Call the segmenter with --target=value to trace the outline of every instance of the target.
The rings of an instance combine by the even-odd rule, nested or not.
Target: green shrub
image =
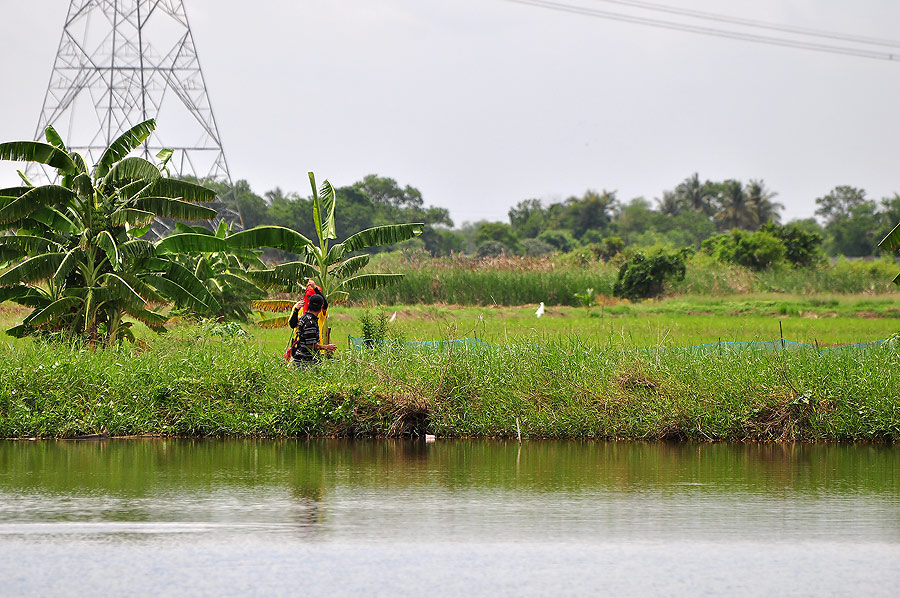
[[[625,247],[625,242],[618,236],[606,237],[598,243],[593,243],[589,245],[589,249],[598,260],[607,261],[619,254]]]
[[[665,283],[669,281],[680,281],[685,279],[686,268],[683,256],[679,253],[661,253],[648,258],[641,253],[637,253],[621,266],[613,292],[615,296],[631,299],[640,299],[659,296],[663,293]]]
[[[824,260],[824,254],[822,250],[823,238],[819,233],[806,230],[795,224],[784,226],[772,223],[761,226],[760,231],[768,233],[779,239],[784,244],[786,251],[785,258],[797,267],[811,267],[821,264]]]
[[[772,234],[765,231],[749,232],[734,228],[730,233],[726,233],[709,238],[702,243],[702,250],[708,253],[721,262],[730,263],[747,267],[759,271],[780,263],[784,261],[787,251],[783,242]]]
[[[481,258],[487,258],[498,257],[506,253],[507,253],[507,246],[500,242],[492,240],[488,240],[480,244],[477,248],[476,253],[476,257]]]
[[[545,242],[535,238],[530,238],[522,241],[521,245],[524,255],[528,257],[541,257],[551,254],[554,250],[553,246]]]
[[[577,242],[568,231],[560,230],[547,230],[540,234],[537,239],[546,243],[554,247],[563,253],[567,253],[573,250],[578,244]]]

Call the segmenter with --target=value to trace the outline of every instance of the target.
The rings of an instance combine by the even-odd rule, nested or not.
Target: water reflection
[[[655,540],[680,537],[714,540],[741,538],[900,541],[900,457],[893,447],[866,445],[681,444],[594,442],[502,442],[440,441],[434,444],[398,441],[114,440],[103,442],[0,442],[0,534],[12,534],[24,524],[107,522],[129,523],[210,525],[219,530],[254,525],[307,539],[413,539],[419,537],[474,540],[522,539],[595,541],[618,538]]]

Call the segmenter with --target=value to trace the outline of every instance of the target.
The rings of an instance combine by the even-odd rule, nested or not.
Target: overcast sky
[[[761,178],[778,194],[787,218],[812,216],[815,199],[840,184],[864,187],[875,199],[900,190],[900,62],[878,61],[707,37],[563,13],[496,0],[184,0],[232,175],[247,180],[259,194],[276,186],[307,194],[306,171],[345,186],[373,172],[420,188],[427,203],[447,207],[457,224],[482,219],[505,220],[508,208],[527,197],[555,201],[591,189],[617,190],[621,199],[658,197],[695,171],[704,179]],[[27,139],[33,137],[69,0],[0,0],[0,81],[0,140]],[[660,3],[756,19],[876,37],[899,38],[900,3],[895,0],[655,0]],[[637,13],[596,0],[559,0],[592,8]],[[7,167],[0,171],[0,183],[15,183],[14,172]]]

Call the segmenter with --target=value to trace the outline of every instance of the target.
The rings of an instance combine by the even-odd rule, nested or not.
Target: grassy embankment
[[[473,351],[345,351],[313,370],[293,371],[279,360],[288,332],[247,327],[252,338],[223,340],[196,326],[177,326],[165,337],[141,331],[145,346],[98,351],[0,337],[0,437],[70,436],[107,430],[112,434],[312,436],[390,436],[427,432],[448,436],[514,436],[517,418],[523,437],[742,439],[765,440],[900,440],[900,358],[896,350],[767,353],[714,350],[701,353],[680,351],[675,347],[719,340],[766,340],[777,338],[780,322],[788,339],[832,345],[885,338],[897,330],[898,303],[885,273],[892,263],[840,263],[813,275],[832,281],[831,294],[808,295],[809,289],[786,284],[798,276],[794,271],[756,274],[733,268],[691,269],[684,285],[706,285],[707,296],[686,295],[635,304],[600,297],[602,304],[591,308],[555,307],[564,300],[544,297],[549,309],[542,319],[534,318],[535,305],[513,308],[480,301],[474,293],[533,300],[531,286],[545,284],[548,275],[512,269],[423,271],[422,279],[445,300],[486,306],[427,305],[431,297],[407,278],[419,305],[390,305],[372,294],[357,307],[336,307],[331,314],[336,340],[360,335],[359,316],[373,305],[397,315],[397,325],[408,341],[476,336],[493,344],[518,347]],[[600,295],[605,291],[587,269],[559,265],[544,289],[560,289],[559,281],[569,276],[572,294],[591,284]],[[0,323],[5,329],[26,313],[6,304],[0,307]],[[837,289],[864,291],[853,296]]]
[[[70,436],[108,430],[110,434],[313,436],[391,436],[429,432],[444,436],[515,436],[517,418],[523,437],[692,439],[699,440],[900,440],[900,356],[896,350],[763,352],[640,350],[592,346],[573,340],[507,349],[345,352],[315,368],[297,371],[286,366],[274,352],[242,339],[220,340],[195,327],[182,327],[156,340],[152,350],[94,350],[26,341],[0,345],[3,373],[0,383],[0,437]]]

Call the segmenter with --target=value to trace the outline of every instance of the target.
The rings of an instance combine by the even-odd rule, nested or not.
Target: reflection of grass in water
[[[388,436],[432,433],[457,436],[515,436],[518,417],[524,437],[805,440],[900,439],[900,417],[895,398],[900,395],[900,356],[895,350],[881,349],[818,353],[809,349],[783,353],[723,350],[683,351],[667,348],[667,338],[658,349],[634,349],[635,342],[624,333],[601,344],[535,332],[513,348],[344,352],[316,367],[297,370],[286,366],[276,352],[243,339],[213,337],[197,327],[181,327],[166,336],[154,338],[150,348],[89,351],[79,346],[47,345],[31,341],[0,345],[3,373],[0,379],[0,436],[74,435],[107,429],[114,435],[146,433],[199,435],[330,436]]]

